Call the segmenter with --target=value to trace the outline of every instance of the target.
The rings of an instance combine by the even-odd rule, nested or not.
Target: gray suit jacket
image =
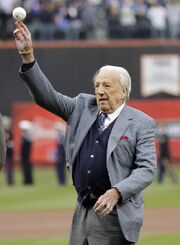
[[[1,115],[0,116],[0,170],[1,170],[5,162],[6,154],[5,139],[4,131],[2,122]]]
[[[154,131],[155,125],[154,120],[144,113],[126,105],[117,119],[114,125],[109,138],[107,149],[106,164],[111,184],[119,190],[122,196],[123,200],[122,204],[117,204],[117,209],[120,225],[126,239],[133,242],[137,241],[143,220],[143,189],[151,183],[155,174],[156,164],[156,157],[154,137]],[[79,94],[77,97],[71,98],[55,91],[36,63],[31,69],[23,73],[20,70],[20,75],[28,86],[37,104],[61,117],[67,122],[67,126],[65,142],[65,148],[68,165],[71,173],[74,162],[81,145],[88,131],[96,119],[98,112],[95,95]]]

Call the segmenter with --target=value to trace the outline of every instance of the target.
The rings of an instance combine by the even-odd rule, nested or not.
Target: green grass
[[[0,240],[0,244],[3,245],[25,245],[23,244],[29,245],[33,245],[31,244],[36,245],[67,245],[68,243],[68,239],[66,238],[41,238],[37,239],[25,239],[9,240]]]
[[[39,210],[43,211],[48,210],[72,209],[74,207],[76,199],[76,194],[72,185],[71,180],[68,180],[67,186],[59,186],[57,183],[55,173],[53,168],[51,169],[38,169],[34,170],[34,174],[35,184],[32,186],[26,186],[22,185],[22,180],[21,172],[17,170],[15,173],[15,185],[10,187],[5,184],[5,179],[1,172],[0,185],[0,211],[32,211]]]
[[[180,243],[180,234],[178,233],[173,234],[169,233],[170,234],[166,233],[167,234],[162,233],[164,234],[150,235],[142,235],[142,237],[138,243],[136,244],[139,245],[179,245]],[[63,245],[63,243],[61,244]]]
[[[180,234],[174,233],[176,234],[169,234],[165,233],[167,234],[148,235],[142,235],[141,239],[140,240],[137,244],[138,245],[179,245],[180,238]],[[0,240],[0,244],[5,245],[25,245],[23,244],[30,245],[58,245],[67,245],[68,243],[68,238],[40,238],[38,239],[27,239],[9,240]]]
[[[26,186],[22,185],[22,177],[20,171],[16,170],[15,175],[15,185],[9,188],[5,183],[5,177],[1,172],[0,179],[0,211],[26,211],[43,210],[41,211],[50,210],[56,210],[73,209],[76,199],[76,194],[70,178],[68,178],[68,184],[65,186],[59,186],[57,183],[55,172],[53,168],[47,169],[35,169],[34,174],[35,184],[32,186]],[[180,183],[176,185],[172,185],[168,177],[166,177],[164,184],[158,185],[156,181],[145,190],[144,197],[145,203],[145,207],[180,207]],[[176,170],[180,180],[180,168],[177,168]]]

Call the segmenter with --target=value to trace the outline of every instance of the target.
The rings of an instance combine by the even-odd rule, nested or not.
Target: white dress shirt
[[[107,128],[114,120],[118,117],[125,105],[125,101],[121,106],[116,109],[113,113],[107,114],[107,116],[104,123],[104,128],[103,129]]]

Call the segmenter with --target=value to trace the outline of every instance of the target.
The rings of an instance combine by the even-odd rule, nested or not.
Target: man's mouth
[[[108,100],[104,98],[100,98],[102,99],[99,99],[99,102],[104,102]]]

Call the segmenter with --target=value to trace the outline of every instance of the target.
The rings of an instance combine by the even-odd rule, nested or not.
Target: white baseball
[[[13,18],[18,21],[23,21],[26,17],[26,13],[25,9],[21,7],[18,7],[14,9],[12,15],[13,13]]]

